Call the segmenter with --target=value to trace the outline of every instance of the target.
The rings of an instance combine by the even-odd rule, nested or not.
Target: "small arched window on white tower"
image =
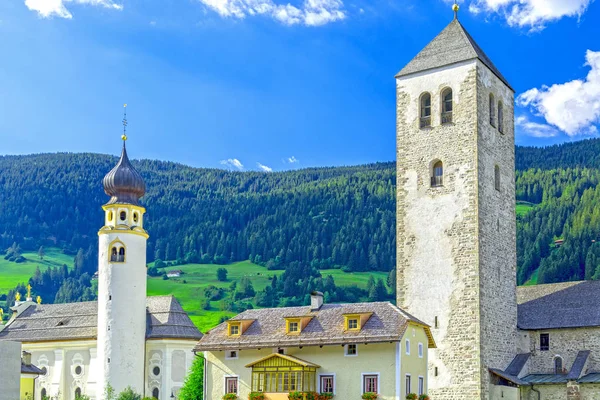
[[[109,261],[112,263],[121,263],[125,262],[126,248],[124,244],[120,240],[115,240],[110,244],[109,249],[110,254],[109,257]]]
[[[139,221],[139,214],[136,210],[133,214],[133,222],[137,224]]]
[[[501,134],[505,133],[502,131],[504,131],[503,110],[503,105],[501,101],[499,101],[498,104],[498,126],[498,130]]]
[[[431,94],[426,92],[421,95],[420,100],[420,128],[431,127]]]
[[[125,222],[127,218],[127,212],[125,211],[120,211],[120,221]]]
[[[494,128],[496,126],[495,123],[495,109],[494,111],[495,104],[494,95],[491,93],[490,92],[489,99],[489,108],[490,126],[491,124]]]
[[[438,160],[436,160],[432,163],[431,176],[431,187],[438,187],[443,186],[443,165],[442,161]]]
[[[442,109],[441,118],[441,124],[451,124],[453,121],[452,116],[453,118],[453,93],[451,88],[447,88],[442,91],[441,101],[442,99],[442,104],[441,111]]]

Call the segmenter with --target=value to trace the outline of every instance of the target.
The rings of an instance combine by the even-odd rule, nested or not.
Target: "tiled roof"
[[[97,302],[81,302],[83,303],[45,304],[25,303],[16,307],[17,317],[11,320],[0,333],[0,340],[10,340],[22,342],[37,342],[61,340],[88,340],[97,338],[97,320],[98,306]],[[194,325],[173,296],[155,296],[147,298],[147,339],[171,338],[190,339],[198,340],[203,336]]]
[[[518,328],[526,330],[555,329],[563,328],[592,327],[600,326],[600,281],[580,281],[574,282],[517,287],[518,315]]]
[[[370,343],[396,341],[401,339],[410,321],[425,327],[430,335],[429,329],[427,325],[388,302],[377,302],[375,303],[340,304],[326,304],[316,311],[311,311],[311,306],[247,310],[231,320],[255,320],[241,336],[233,337],[227,336],[227,323],[222,323],[204,335],[196,347],[195,351],[206,351],[217,350],[301,346],[342,344],[349,343]],[[344,314],[359,314],[362,313],[373,313],[360,331],[344,331]],[[313,317],[299,335],[287,335],[285,331],[285,317],[309,316]],[[436,347],[431,337],[429,347]]]
[[[483,51],[477,44],[456,18],[395,76],[400,77],[469,60],[479,59],[485,65],[503,82],[512,90],[512,88],[508,82]]]

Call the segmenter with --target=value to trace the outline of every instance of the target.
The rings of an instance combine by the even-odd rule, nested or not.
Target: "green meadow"
[[[37,265],[42,271],[48,267],[61,266],[65,264],[72,268],[74,256],[63,254],[61,250],[56,248],[47,248],[43,260],[39,258],[37,252],[25,252],[21,254],[27,260],[22,263],[11,262],[0,258],[0,294],[5,293],[14,288],[20,283],[27,284],[30,277],[34,275]]]
[[[522,216],[526,214],[530,211],[535,207],[535,204],[529,202],[523,201],[517,201],[516,206],[516,212],[517,216]]]
[[[165,267],[164,271],[175,270],[180,270],[185,273],[179,278],[172,278],[165,280],[160,277],[149,277],[147,292],[149,296],[162,295],[174,295],[199,329],[204,332],[217,325],[223,316],[232,317],[235,313],[219,310],[220,301],[212,301],[210,310],[202,310],[201,302],[204,298],[204,289],[211,285],[222,288],[228,288],[234,281],[238,281],[243,277],[248,277],[251,281],[254,288],[257,292],[270,285],[270,278],[274,275],[280,276],[284,271],[270,271],[263,267],[248,261],[244,261],[222,266],[211,264],[191,264],[180,266]],[[385,280],[388,273],[380,272],[373,272],[347,273],[337,270],[321,270],[322,276],[332,275],[337,286],[347,286],[355,284],[360,287],[366,287],[370,274],[376,279],[381,278]],[[226,282],[217,281],[216,270],[221,267],[228,270],[228,278]]]

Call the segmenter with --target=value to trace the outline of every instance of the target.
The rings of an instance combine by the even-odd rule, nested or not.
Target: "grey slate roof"
[[[590,354],[589,350],[584,351],[579,351],[577,356],[573,363],[570,371],[567,377],[570,380],[575,380],[579,379],[583,371],[586,362]]]
[[[41,369],[36,366],[32,364],[28,365],[22,363],[21,366],[21,374],[38,375],[42,375],[45,373]]]
[[[526,386],[530,385],[530,383],[521,379],[514,375],[509,374],[504,371],[498,369],[490,368],[489,371],[494,374],[510,382],[520,386]]]
[[[518,287],[517,292],[518,314],[518,328],[525,330],[558,329],[562,328],[593,327],[600,326],[600,281],[580,281],[571,282]]]
[[[530,384],[563,384],[567,382],[567,375],[555,374],[531,374],[523,378],[523,381],[527,382]]]
[[[83,303],[45,304],[26,303],[17,307],[18,316],[8,323],[4,330],[0,331],[0,340],[10,340],[22,342],[38,342],[62,340],[91,340],[97,338],[97,320],[98,306],[97,302],[81,302]],[[173,338],[198,340],[203,336],[194,325],[173,296],[155,296],[147,298],[147,339]]]
[[[522,354],[517,354],[513,360],[507,368],[506,368],[505,372],[510,375],[517,376],[520,374],[523,368],[530,357],[531,353],[520,353]]]
[[[351,343],[371,343],[397,341],[401,339],[410,321],[425,327],[429,333],[429,326],[388,302],[376,302],[374,303],[340,304],[326,304],[316,311],[311,311],[311,306],[246,310],[231,320],[255,320],[240,337],[227,337],[227,322],[222,323],[204,335],[196,347],[194,351],[230,350],[239,349],[302,346],[329,345]],[[344,331],[344,314],[355,314],[358,313],[372,313],[372,315],[359,332]],[[285,317],[309,316],[313,317],[299,335],[287,335],[285,331]],[[429,347],[436,347],[431,337]]]
[[[416,73],[462,62],[470,60],[478,59],[485,65],[504,83],[513,91],[512,87],[483,51],[469,34],[458,20],[454,20],[395,76],[400,77]]]
[[[587,374],[579,379],[578,380],[579,383],[600,383],[600,372],[593,372],[588,374]]]

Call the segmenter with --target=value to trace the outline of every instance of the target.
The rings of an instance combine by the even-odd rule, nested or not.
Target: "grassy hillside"
[[[174,295],[182,305],[184,309],[202,332],[206,331],[218,324],[222,316],[231,317],[237,313],[221,310],[221,300],[210,302],[211,310],[203,310],[201,304],[205,297],[204,290],[211,285],[225,289],[229,288],[233,282],[239,283],[243,277],[249,278],[256,292],[263,289],[271,283],[271,278],[275,275],[279,277],[284,271],[270,271],[263,267],[246,261],[223,266],[208,264],[191,264],[165,268],[165,270],[180,270],[185,273],[179,278],[172,278],[165,280],[161,277],[148,277],[148,295]],[[370,275],[376,279],[381,278],[385,280],[388,274],[380,272],[364,273],[346,273],[340,270],[321,270],[323,277],[331,274],[338,286],[345,286],[356,285],[365,289]],[[220,266],[228,270],[228,278],[226,282],[217,281],[216,271]]]
[[[9,291],[19,284],[26,284],[34,273],[38,265],[42,271],[48,267],[61,266],[65,264],[71,268],[73,264],[73,256],[69,255],[63,254],[61,250],[55,248],[45,249],[45,255],[42,261],[38,256],[37,252],[25,252],[22,254],[26,261],[21,263],[10,262],[0,257],[0,295]]]

